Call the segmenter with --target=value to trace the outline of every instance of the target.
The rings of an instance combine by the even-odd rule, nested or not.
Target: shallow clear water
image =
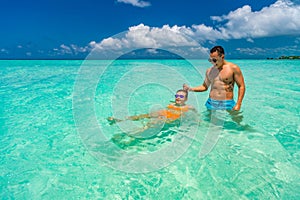
[[[112,116],[123,118],[129,115],[140,114],[163,108],[172,101],[175,91],[181,88],[184,82],[193,86],[200,85],[209,62],[202,60],[185,61],[181,60],[119,60],[110,61],[0,61],[0,104],[0,157],[0,194],[2,199],[198,199],[299,199],[300,181],[300,125],[299,121],[300,80],[300,61],[292,60],[231,60],[241,67],[244,75],[247,90],[242,107],[242,112],[232,116],[225,112],[217,112],[217,120],[213,122],[204,105],[209,93],[190,93],[188,103],[194,106],[198,111],[196,115],[192,113],[178,123],[155,127],[142,132],[142,138],[128,136],[128,133],[139,131],[148,121],[144,120],[138,122],[124,121],[111,126],[105,118]]]

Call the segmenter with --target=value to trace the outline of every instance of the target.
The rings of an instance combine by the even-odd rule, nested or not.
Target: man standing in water
[[[242,73],[240,69],[236,64],[229,62],[224,59],[225,53],[223,47],[219,46],[214,46],[210,51],[210,56],[209,61],[214,65],[208,69],[207,68],[205,79],[202,85],[195,87],[190,87],[184,83],[183,89],[188,91],[201,92],[206,91],[211,86],[209,97],[205,105],[210,110],[240,110],[245,92],[245,86],[244,79]],[[234,93],[233,95],[234,87],[234,83],[236,83],[238,87],[238,95],[237,102],[233,101]]]

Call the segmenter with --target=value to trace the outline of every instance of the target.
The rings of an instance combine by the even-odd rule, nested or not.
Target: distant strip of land
[[[266,58],[269,59],[288,59],[289,60],[300,59],[300,56],[281,56],[277,58]]]

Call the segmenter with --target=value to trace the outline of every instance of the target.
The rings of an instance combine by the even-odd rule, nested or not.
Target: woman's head
[[[177,91],[175,95],[175,103],[180,105],[184,105],[188,98],[188,91],[181,89]]]

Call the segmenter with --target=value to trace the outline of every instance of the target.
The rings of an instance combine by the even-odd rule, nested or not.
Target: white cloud
[[[130,27],[128,31],[114,36],[109,38],[103,39],[101,42],[97,43],[93,41],[89,44],[100,57],[112,56],[114,54],[121,55],[137,49],[146,48],[154,49],[157,48],[166,50],[181,55],[186,53],[186,51],[182,51],[179,49],[183,48],[187,49],[189,47],[194,48],[193,55],[202,55],[207,54],[207,49],[203,48],[195,48],[199,47],[199,43],[191,38],[194,33],[191,28],[188,28],[184,26],[180,27],[175,25],[176,26],[170,27],[169,25],[165,25],[162,27],[150,27],[143,24],[138,24],[140,25]],[[196,49],[199,52],[195,52]]]
[[[68,45],[62,44],[61,44],[59,48],[54,48],[53,51],[54,55],[60,55],[58,56],[69,55],[77,55],[83,53],[87,53],[91,51],[92,47],[90,46],[81,47],[77,45],[73,44]],[[40,53],[42,53],[41,51]]]
[[[87,47],[82,47],[72,44],[70,46],[72,50],[75,55],[80,53],[84,53],[89,51],[90,49],[90,48],[86,46]]]
[[[285,35],[299,35],[300,31],[300,22],[299,18],[300,14],[300,5],[297,5],[288,0],[279,0],[273,4],[258,11],[252,11],[251,7],[247,5],[230,12],[226,15],[220,16],[213,16],[210,18],[218,24],[214,27],[208,26],[204,24],[192,25],[191,27],[174,25],[174,26],[165,25],[161,27],[152,27],[142,24],[135,26],[129,27],[128,31],[109,38],[104,39],[98,43],[94,41],[90,42],[89,47],[101,50],[115,51],[120,54],[125,49],[127,50],[141,48],[166,48],[173,49],[190,46],[189,53],[193,53],[195,49],[203,53],[207,50],[199,45],[205,42],[214,42],[218,40],[240,39],[244,39],[249,42],[253,43],[255,38]],[[135,4],[139,1],[119,0],[119,2],[125,2]],[[188,52],[177,49],[178,52],[186,53]]]
[[[285,46],[274,48],[261,48],[257,47],[251,48],[237,48],[236,50],[241,53],[240,54],[252,56],[261,55],[267,55],[271,52],[273,52],[273,55],[280,56],[284,55],[285,53],[288,55],[299,55],[300,51],[298,46],[296,45],[293,46]]]
[[[242,54],[250,55],[254,56],[253,55],[263,54],[267,52],[267,50],[262,48],[258,48],[256,47],[254,48],[237,48],[237,52],[238,51]]]
[[[208,39],[215,40],[221,37],[217,31],[210,27],[206,27],[202,25],[190,27],[176,25],[171,27],[169,25],[165,25],[161,27],[152,27],[142,24],[138,24],[140,25],[129,27],[128,32],[124,32],[109,38],[103,39],[101,42],[97,43],[93,41],[88,45],[100,52],[106,51],[112,53],[117,52],[117,54],[120,54],[128,52],[132,50],[143,48],[148,48],[153,49],[158,48],[171,51],[174,53],[183,54],[187,55],[189,53],[201,55],[207,54],[207,49],[199,46],[199,42],[204,41]],[[214,33],[214,38],[210,37],[209,33]],[[187,49],[189,52],[186,52]],[[184,50],[183,52],[182,47]]]
[[[203,25],[205,24],[202,24],[198,25],[193,25],[192,28],[193,34],[190,36],[192,36],[199,41],[203,42],[208,40],[211,41],[215,41],[219,39],[224,38],[224,37],[220,31],[209,26]]]
[[[147,53],[148,52],[151,54],[158,54],[159,52],[155,49],[147,49]]]
[[[8,54],[9,52],[9,51],[3,48],[0,50],[1,54],[2,53]]]
[[[104,39],[99,43],[97,43],[94,41],[90,42],[90,46],[99,48],[100,49],[104,49],[108,48],[112,49],[133,48],[159,48],[171,46],[173,47],[184,46],[195,46],[198,44],[189,38],[186,32],[189,32],[188,28],[175,26],[171,27],[169,25],[165,25],[161,28],[155,27],[150,27],[143,24],[138,24],[140,25],[130,27],[128,31],[124,33],[120,33],[119,35],[112,37]]]
[[[72,51],[70,47],[66,45],[63,44],[61,45],[60,46],[61,49],[60,49],[63,54],[72,54]]]
[[[279,0],[268,7],[266,7],[259,11],[252,11],[251,7],[247,5],[243,6],[243,7],[231,12],[227,15],[221,16],[215,16],[211,18],[219,23],[224,22],[226,23],[218,29],[223,37],[219,39],[231,39],[252,38],[265,37],[285,35],[300,34],[300,22],[299,18],[300,14],[300,6],[292,3],[291,1],[285,0]]]
[[[151,47],[157,48],[171,46],[183,46],[198,45],[195,42],[190,40],[185,34],[187,28],[185,27],[181,27],[175,26],[171,27],[168,25],[164,25],[162,28],[145,26],[144,24],[141,24],[137,26],[130,27],[128,33],[126,34],[126,38],[129,43],[141,48],[144,47]]]
[[[123,3],[130,4],[137,7],[147,7],[151,5],[150,2],[143,1],[139,0],[117,0],[117,2]]]
[[[246,40],[251,43],[254,43],[254,40],[251,38],[247,38]]]

